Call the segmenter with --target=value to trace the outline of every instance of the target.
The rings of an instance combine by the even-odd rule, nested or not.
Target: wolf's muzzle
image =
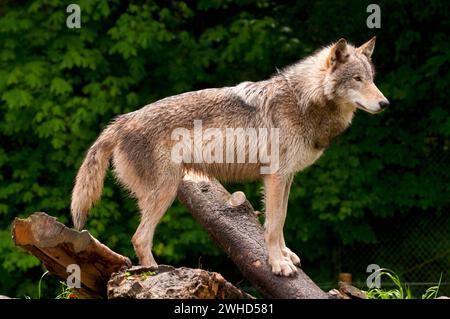
[[[390,104],[391,103],[387,100],[385,100],[380,102],[379,101],[379,106],[381,110],[383,110],[389,106]]]

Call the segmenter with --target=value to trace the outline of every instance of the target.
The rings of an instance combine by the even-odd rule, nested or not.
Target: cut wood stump
[[[194,269],[183,267],[177,268],[160,264],[158,268],[136,266],[130,269],[113,274],[108,284],[108,299],[126,298],[137,299],[237,299],[252,299],[253,297],[243,292],[227,281],[218,273],[199,269]]]

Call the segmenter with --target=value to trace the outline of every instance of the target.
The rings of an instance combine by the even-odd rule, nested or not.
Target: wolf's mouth
[[[381,112],[383,110],[381,109],[377,110],[379,111],[374,111],[367,108],[357,101],[355,101],[355,103],[357,107],[358,108],[371,114],[376,114]]]

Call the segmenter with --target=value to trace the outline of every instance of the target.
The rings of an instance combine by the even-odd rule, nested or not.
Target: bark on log
[[[244,299],[252,299],[253,297],[243,292],[227,281],[219,274],[215,272],[210,272],[200,269],[182,268],[175,268],[171,266],[159,265],[158,269],[150,267],[144,267],[138,266],[118,273],[114,273],[108,283],[108,299],[126,298],[137,299]]]
[[[106,297],[106,287],[112,273],[116,272],[123,268],[127,268],[131,267],[131,262],[128,258],[114,252],[106,246],[101,243],[84,230],[80,232],[76,230],[68,228],[54,218],[44,213],[36,213],[25,219],[16,218],[12,225],[12,235],[14,243],[29,252],[43,262],[50,274],[64,280],[68,277],[67,266],[71,264],[76,264],[80,266],[81,274],[81,289],[77,290],[81,297],[96,298]]]
[[[300,269],[295,277],[288,278],[274,275],[268,263],[268,257],[264,239],[263,227],[258,220],[254,211],[242,192],[238,192],[230,195],[218,181],[206,179],[202,177],[188,174],[184,179],[178,191],[178,198],[185,204],[192,215],[208,232],[215,242],[223,248],[243,274],[265,298],[277,298],[324,299],[333,297],[323,291]]]

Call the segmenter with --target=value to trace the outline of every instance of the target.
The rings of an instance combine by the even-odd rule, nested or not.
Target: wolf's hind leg
[[[277,175],[267,175],[264,180],[265,186],[266,210],[265,233],[265,240],[268,251],[269,259],[269,263],[272,268],[272,272],[278,275],[290,276],[297,273],[297,269],[291,260],[283,255],[281,248],[281,241],[286,212],[283,206],[283,200],[284,194],[289,178]]]
[[[153,256],[151,251],[153,243],[153,238],[157,224],[175,199],[178,187],[179,181],[174,181],[171,183],[166,183],[163,185],[157,185],[144,196],[138,199],[140,210],[141,208],[141,221],[132,239],[132,242],[139,260],[140,265],[145,266],[158,266]]]
[[[284,237],[284,233],[283,230],[280,234],[280,238],[279,240],[280,246],[283,256],[290,260],[291,260],[294,265],[300,266],[301,262],[299,257],[286,246]],[[283,197],[282,196],[283,202],[283,209],[285,213],[286,214],[287,214],[288,202],[289,195],[292,182],[293,178],[293,176],[289,176],[286,182]]]

